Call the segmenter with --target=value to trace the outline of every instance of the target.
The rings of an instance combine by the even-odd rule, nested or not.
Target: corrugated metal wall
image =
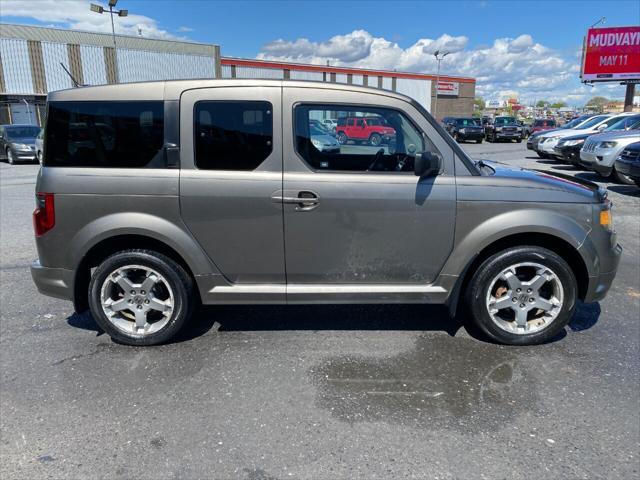
[[[300,80],[323,81],[324,77],[323,72],[302,71],[290,70],[290,79]]]
[[[6,93],[21,94],[28,94],[34,92],[28,49],[27,40],[8,38],[0,38],[0,54],[2,58],[3,70],[5,83]]]
[[[69,75],[65,72],[60,63],[70,70],[68,50],[66,44],[45,42],[41,43],[43,61],[45,74],[47,91],[52,91],[73,88],[73,83]]]
[[[85,84],[90,85],[99,85],[107,83],[107,78],[105,66],[104,47],[95,46],[81,45],[80,48],[82,63],[83,79]]]
[[[212,57],[161,52],[152,52],[139,50],[117,49],[117,59],[119,78],[119,82],[129,82],[155,80],[210,78],[215,78],[215,63]]]
[[[284,72],[282,69],[260,68],[246,67],[242,66],[238,66],[236,69],[236,78],[244,78],[267,79],[284,79]]]

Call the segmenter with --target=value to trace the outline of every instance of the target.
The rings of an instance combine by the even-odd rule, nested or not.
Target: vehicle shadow
[[[640,195],[640,187],[633,185],[611,185],[606,188],[609,190],[620,194],[638,198]]]
[[[552,167],[552,170],[567,171],[574,171],[576,172],[585,171],[585,169],[571,164],[566,164],[568,165],[560,166],[556,166]]]
[[[576,174],[577,177],[593,182],[607,182],[607,179],[594,172],[590,171],[586,171]]]
[[[220,332],[293,331],[314,331],[329,330],[352,331],[442,331],[454,338],[463,327],[469,336],[484,342],[495,343],[490,340],[471,323],[469,315],[462,310],[455,318],[451,318],[447,307],[441,305],[387,304],[383,305],[238,305],[204,306],[194,313],[194,317],[178,336],[169,343],[180,343],[200,337],[212,330]],[[567,327],[572,331],[577,332],[590,329],[597,323],[601,312],[600,305],[579,303],[573,317]],[[75,328],[95,332],[97,337],[105,333],[95,321],[88,310],[80,314],[74,313],[67,318],[68,325]],[[566,337],[567,333],[564,328],[559,334],[547,343],[553,343]]]

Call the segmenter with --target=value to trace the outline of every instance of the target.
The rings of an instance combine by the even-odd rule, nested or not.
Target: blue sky
[[[144,36],[164,38],[182,38],[193,41],[220,44],[223,55],[251,58],[261,58],[344,65],[426,72],[433,72],[435,67],[430,52],[438,48],[453,52],[442,64],[443,73],[473,76],[478,79],[478,93],[488,99],[516,95],[526,103],[543,98],[565,100],[577,106],[595,94],[622,99],[625,87],[610,84],[593,87],[581,85],[578,78],[579,56],[582,39],[587,27],[604,16],[607,26],[640,24],[640,1],[449,1],[333,1],[329,0],[276,2],[270,1],[119,0],[118,7],[129,9],[130,17],[116,19],[118,32],[135,34],[140,27]],[[108,17],[89,12],[87,0],[2,0],[2,21],[97,31],[109,31]]]

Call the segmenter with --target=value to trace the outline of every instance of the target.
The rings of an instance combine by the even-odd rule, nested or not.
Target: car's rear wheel
[[[537,155],[541,158],[545,159],[549,157],[548,156],[546,153],[539,152],[541,151],[536,151]]]
[[[634,183],[633,179],[619,172],[614,166],[609,177],[612,181],[619,183],[630,185],[633,185]]]
[[[346,143],[348,139],[347,135],[343,132],[342,131],[337,133],[337,140],[338,140],[340,144],[346,144]]]
[[[146,346],[159,344],[167,341],[176,335],[189,319],[195,302],[194,285],[191,278],[179,264],[168,257],[157,252],[146,250],[128,250],[114,254],[102,262],[94,272],[89,285],[89,304],[92,315],[101,328],[116,341],[128,345]]]
[[[11,149],[9,148],[7,148],[6,152],[7,160],[10,165],[15,165],[15,158],[13,153]]]
[[[474,275],[465,293],[468,307],[477,326],[490,338],[501,343],[513,345],[526,345],[543,343],[555,337],[570,320],[575,309],[577,293],[576,279],[571,269],[563,259],[550,250],[535,246],[524,246],[511,248],[493,255],[483,262]]]
[[[382,137],[378,134],[377,133],[373,133],[369,138],[369,143],[373,146],[378,146],[380,145],[382,141]]]
[[[42,153],[43,152],[39,151],[37,153],[37,160],[39,164],[42,164]]]

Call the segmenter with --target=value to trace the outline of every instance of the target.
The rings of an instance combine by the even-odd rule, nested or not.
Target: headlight
[[[495,130],[497,131],[501,131],[502,129],[502,127],[496,127]]]
[[[462,134],[466,133],[466,129],[465,128],[461,128],[459,131],[459,133],[464,133]]]
[[[517,127],[517,131],[520,132],[522,131],[522,128],[521,127]]]
[[[606,141],[604,142],[600,142],[599,147],[602,148],[612,148],[616,146],[617,144],[617,142],[613,141]]]
[[[313,146],[319,150],[321,150],[323,146],[323,144],[319,141],[315,139],[311,139],[311,142]]]
[[[14,144],[13,144],[15,149],[20,150],[30,150],[30,146],[26,144],[16,143]]]
[[[565,146],[574,146],[582,144],[585,142],[585,139],[578,139],[574,140],[569,140],[564,143]]]

